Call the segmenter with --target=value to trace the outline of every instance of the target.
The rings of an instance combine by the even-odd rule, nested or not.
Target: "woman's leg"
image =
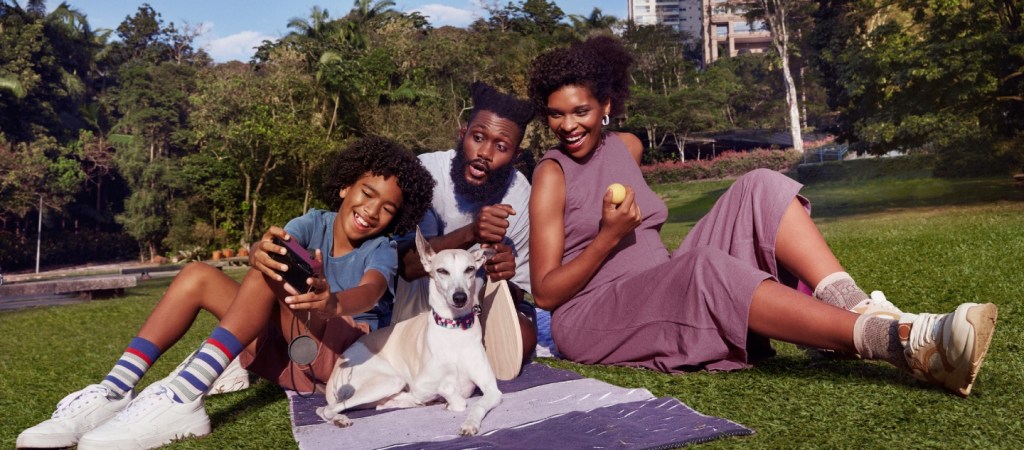
[[[900,314],[894,321],[887,312],[859,314],[819,302],[799,292],[769,280],[761,283],[755,290],[750,306],[748,325],[751,330],[764,336],[794,343],[861,355],[866,359],[886,361],[924,381],[941,386],[961,396],[969,395],[990,343],[994,331],[998,308],[993,304],[963,303],[950,314]]]
[[[776,257],[778,261],[798,278],[813,288],[827,276],[844,270],[800,201],[794,198],[789,204],[782,217],[776,238]]]
[[[753,331],[766,337],[796,344],[852,353],[856,352],[854,341],[854,327],[859,315],[816,300],[800,292],[773,281],[767,280],[761,283],[755,291],[750,305],[748,326]]]

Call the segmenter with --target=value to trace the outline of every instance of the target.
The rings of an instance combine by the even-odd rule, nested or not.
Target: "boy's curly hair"
[[[396,142],[380,137],[371,136],[356,141],[344,150],[337,153],[332,163],[330,171],[326,174],[323,192],[323,199],[332,209],[337,210],[341,204],[341,199],[338,194],[342,188],[353,185],[360,177],[369,172],[376,176],[395,177],[403,195],[403,203],[387,227],[381,233],[385,235],[394,234],[405,234],[414,230],[432,201],[435,182],[432,176],[422,165],[416,156]]]
[[[546,115],[548,97],[554,92],[563,87],[568,85],[586,87],[599,102],[611,101],[611,116],[618,116],[625,111],[625,101],[629,95],[629,68],[633,62],[633,58],[617,38],[601,35],[574,44],[567,48],[555,49],[539,56],[532,63],[530,72],[529,95],[542,117]]]

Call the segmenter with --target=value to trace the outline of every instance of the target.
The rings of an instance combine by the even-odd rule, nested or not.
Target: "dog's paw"
[[[345,428],[351,426],[353,423],[348,417],[342,414],[339,414],[330,421],[335,425],[340,428]]]
[[[324,406],[322,407],[318,407],[316,410],[317,415],[326,421],[331,421],[336,414],[329,408]]]
[[[465,410],[467,405],[466,400],[458,401],[459,400],[454,401],[448,400],[446,407],[447,410],[455,412],[460,412]]]
[[[479,426],[468,421],[462,424],[459,435],[464,436],[471,436],[476,435],[479,431]]]

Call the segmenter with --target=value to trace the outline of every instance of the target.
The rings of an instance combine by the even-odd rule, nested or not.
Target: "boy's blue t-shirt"
[[[368,323],[373,330],[390,324],[394,288],[393,283],[397,270],[397,255],[396,244],[386,236],[378,236],[367,240],[347,254],[340,257],[330,256],[333,246],[333,225],[338,212],[310,209],[305,215],[292,219],[283,229],[305,248],[312,250],[319,248],[324,258],[324,273],[332,292],[340,292],[358,285],[363,275],[369,270],[377,270],[388,282],[388,289],[372,310],[353,316],[356,321]]]

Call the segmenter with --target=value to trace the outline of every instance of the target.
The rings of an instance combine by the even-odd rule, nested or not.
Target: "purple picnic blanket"
[[[541,363],[532,363],[514,380],[499,382],[499,388],[503,393],[502,403],[491,411],[482,421],[480,435],[469,437],[458,436],[458,429],[467,412],[451,412],[438,405],[407,409],[347,411],[346,415],[354,421],[351,427],[339,428],[317,417],[316,408],[326,404],[323,395],[302,396],[288,390],[293,432],[300,449],[351,448],[453,449],[458,448],[669,448],[731,436],[752,435],[753,430],[728,420],[701,414],[674,398],[657,398],[645,389],[624,388],[584,377],[574,372],[551,368]]]

